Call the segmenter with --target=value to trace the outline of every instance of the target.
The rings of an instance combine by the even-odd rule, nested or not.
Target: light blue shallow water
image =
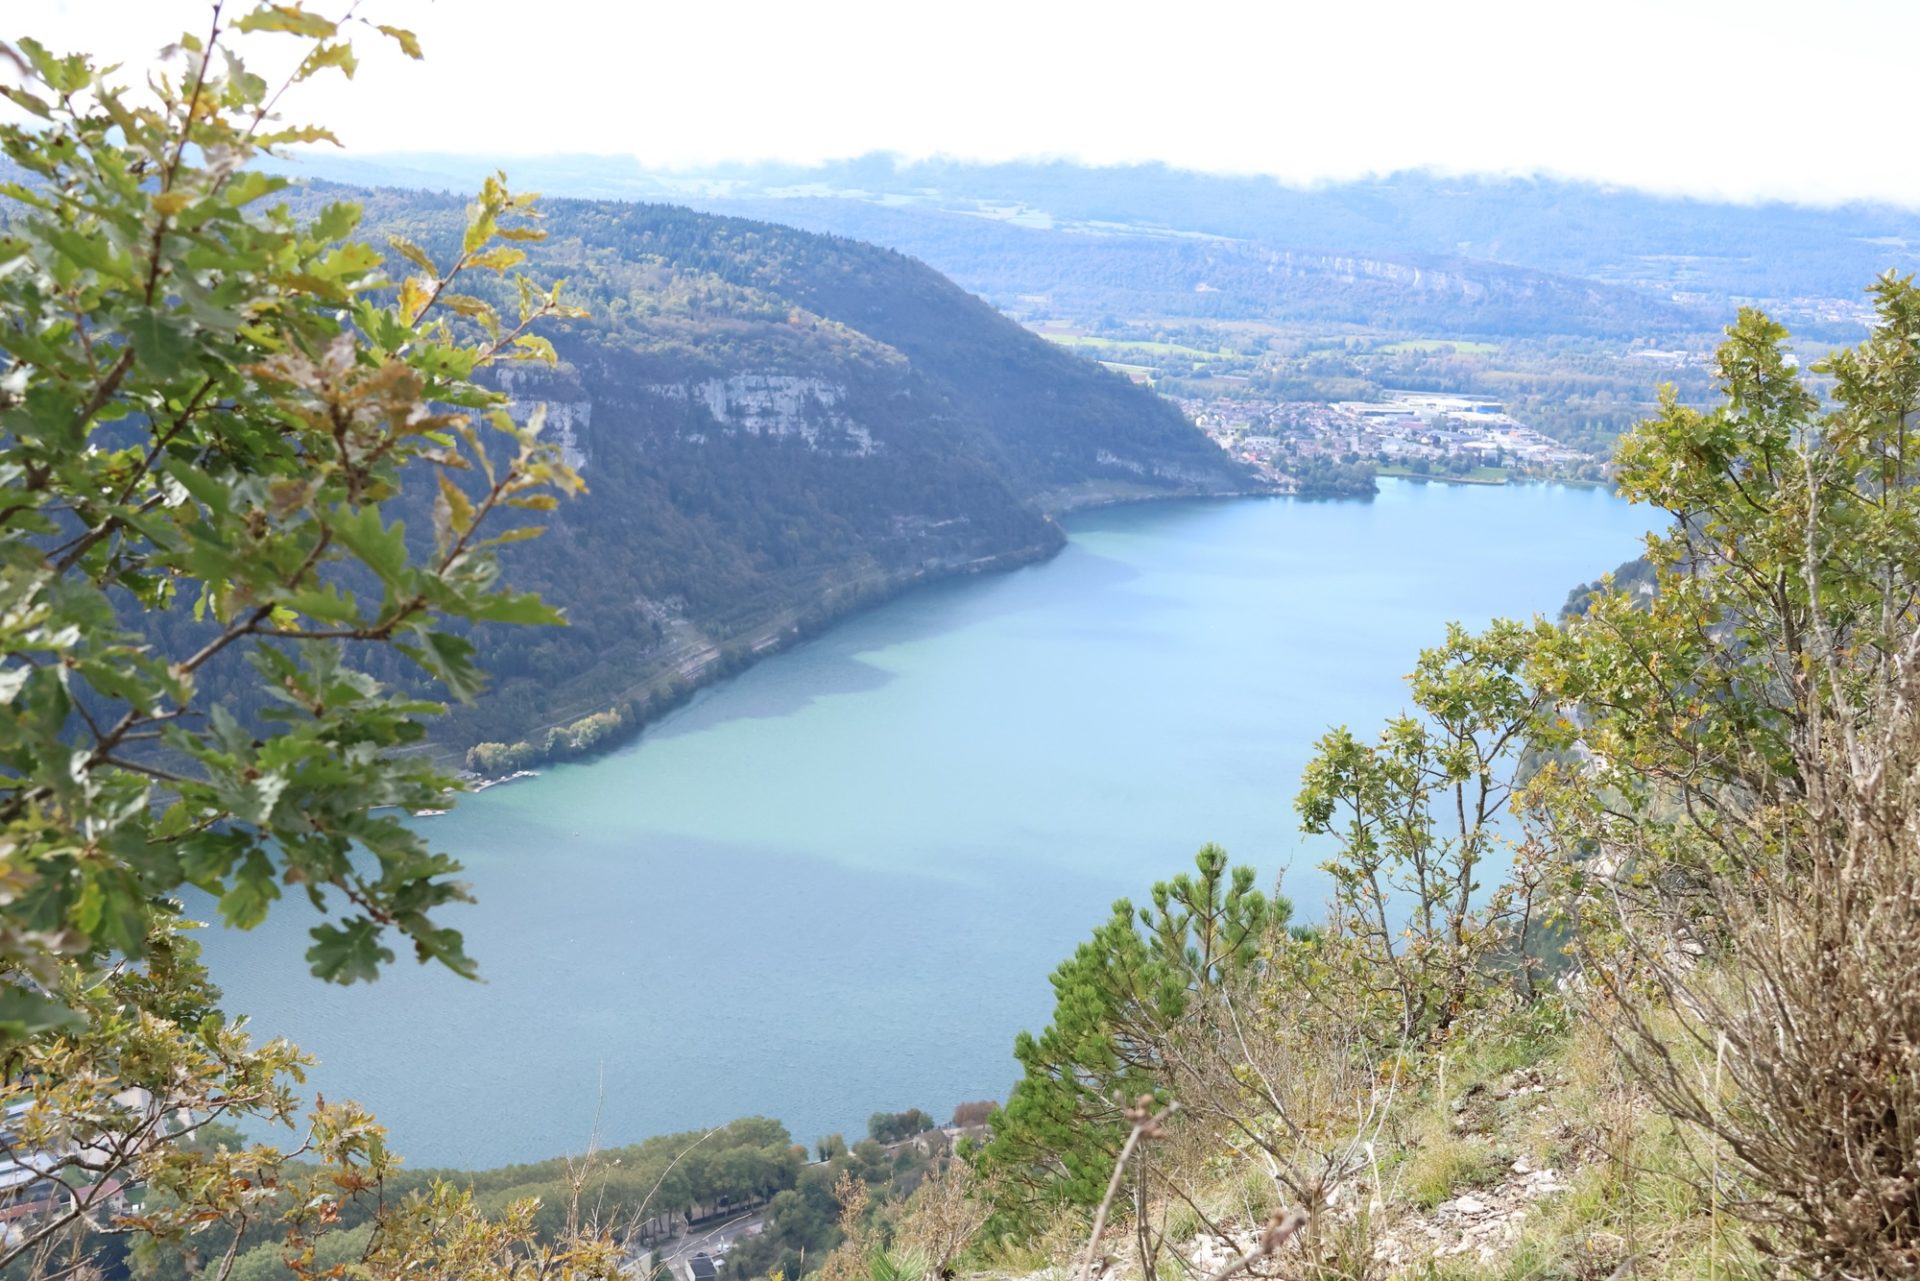
[[[1387,481],[1375,502],[1256,500],[1114,508],[1072,518],[1070,546],[1048,564],[920,589],[714,688],[618,753],[470,798],[426,830],[465,863],[480,905],[450,913],[488,977],[478,985],[406,963],[371,987],[329,989],[303,973],[307,907],[288,903],[254,935],[207,932],[216,975],[260,1031],[288,1034],[323,1060],[313,1086],[370,1104],[413,1164],[493,1165],[580,1150],[595,1125],[611,1144],[757,1113],[781,1117],[803,1142],[830,1131],[861,1132],[869,1112],[918,1106],[943,1117],[958,1100],[1004,1096],[1014,1077],[1011,1038],[1049,1014],[1048,974],[1121,895],[1141,895],[1211,839],[1283,884],[1303,915],[1316,914],[1326,883],[1297,831],[1290,803],[1313,738],[1336,721],[1369,728],[1404,704],[1400,677],[1447,622],[1555,611],[1570,588],[1635,554],[1652,515],[1592,489],[1450,487]]]

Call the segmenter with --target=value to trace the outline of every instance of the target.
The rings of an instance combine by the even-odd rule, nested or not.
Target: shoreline
[[[915,588],[974,575],[1003,572],[1049,560],[1066,546],[1064,530],[1047,544],[1033,544],[964,563],[884,578],[869,587],[857,587],[849,599],[804,628],[787,616],[771,621],[726,647],[709,645],[686,664],[670,666],[638,681],[619,696],[602,701],[582,713],[528,729],[529,736],[562,730],[599,716],[622,715],[645,699],[650,711],[586,747],[557,752],[538,751],[512,770],[491,776],[468,767],[464,751],[433,742],[422,749],[439,762],[466,775],[467,793],[477,792],[520,777],[538,777],[538,767],[595,759],[627,746],[643,736],[649,726],[691,701],[695,696],[744,671],[762,659],[777,654],[867,610],[878,607]],[[1048,514],[1047,520],[1058,530],[1058,521]]]
[[[650,713],[587,747],[559,753],[538,752],[497,775],[472,770],[463,751],[441,743],[427,743],[421,751],[465,776],[468,794],[521,777],[537,777],[537,767],[595,759],[633,743],[644,735],[646,728],[704,691],[769,657],[913,589],[967,576],[1005,572],[1053,559],[1068,543],[1061,518],[1109,507],[1188,501],[1222,502],[1250,498],[1301,498],[1264,487],[1180,493],[1158,492],[1042,495],[1042,514],[1058,537],[960,564],[890,576],[869,588],[856,587],[849,600],[804,630],[789,618],[774,619],[725,647],[709,645],[689,672],[674,664],[632,684],[627,690],[580,713],[529,728],[518,743],[601,716],[614,715],[644,699],[653,704]]]
[[[803,629],[788,616],[773,620],[726,647],[711,644],[697,654],[695,666],[672,665],[636,682],[619,696],[599,702],[588,710],[531,728],[520,742],[598,717],[619,716],[624,722],[587,746],[557,751],[538,751],[498,774],[489,775],[470,768],[465,753],[441,744],[429,744],[422,750],[463,775],[469,794],[521,778],[538,777],[538,768],[574,761],[592,761],[642,739],[647,728],[702,693],[763,660],[916,588],[978,574],[1006,572],[1053,559],[1068,544],[1062,518],[1107,508],[1181,502],[1222,502],[1258,498],[1303,501],[1372,501],[1378,496],[1293,494],[1266,487],[1197,492],[1102,492],[1044,495],[1043,517],[1058,533],[1058,538],[959,564],[886,577],[867,589],[856,584],[848,601]],[[1608,488],[1608,482],[1532,477],[1494,481],[1459,478],[1382,475],[1379,479],[1413,483],[1434,482],[1488,488],[1553,485],[1575,488]],[[644,699],[649,707],[644,714],[628,712]]]

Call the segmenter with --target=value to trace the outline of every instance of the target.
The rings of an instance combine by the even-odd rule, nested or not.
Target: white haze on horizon
[[[295,91],[286,115],[331,125],[356,159],[410,151],[510,157],[559,154],[630,155],[650,170],[769,160],[805,164],[878,152],[963,160],[1064,159],[1098,166],[1153,161],[1209,173],[1267,174],[1294,185],[1406,171],[1569,178],[1675,195],[1824,204],[1873,199],[1920,209],[1920,168],[1906,162],[1911,51],[1920,47],[1920,4],[1909,0],[1840,0],[1817,7],[1783,0],[1467,0],[1451,5],[1398,1],[1187,5],[1176,17],[1157,4],[927,0],[918,5],[843,0],[807,5],[762,0],[646,6],[570,0],[366,0],[365,16],[416,30],[428,59],[412,64],[369,29],[354,37],[362,65],[351,85],[329,72]],[[203,29],[210,6],[199,0],[16,0],[1,31],[143,67],[183,29]]]

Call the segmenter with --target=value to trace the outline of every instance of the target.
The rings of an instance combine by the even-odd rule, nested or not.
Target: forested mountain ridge
[[[1375,256],[1441,256],[1633,286],[1660,296],[1674,291],[1719,297],[1859,297],[1859,282],[1888,267],[1920,266],[1920,212],[1866,201],[1825,207],[1772,201],[1744,202],[1673,195],[1545,176],[1449,174],[1418,170],[1303,186],[1260,175],[1205,174],[1160,164],[1092,167],[1060,162],[983,164],[870,155],[815,167],[735,166],[687,176],[712,200],[794,198],[804,194],[871,201],[917,192],[919,207],[1033,212],[1029,221],[1064,229],[1176,229],[1234,239]]]
[[[483,660],[495,683],[485,699],[448,719],[447,745],[514,740],[610,707],[628,723],[646,714],[645,696],[724,670],[868,598],[923,578],[1049,555],[1063,540],[1050,512],[1101,496],[1239,492],[1254,482],[1164,400],[1037,338],[918,261],[875,245],[669,206],[562,200],[543,204],[549,240],[532,248],[535,272],[565,279],[565,294],[590,314],[547,327],[563,363],[553,371],[523,367],[499,376],[520,417],[539,411],[581,470],[589,491],[551,515],[547,536],[508,550],[509,572],[566,611],[569,629],[488,629]],[[314,186],[307,199],[361,202],[369,240],[396,234],[451,257],[464,201],[452,196]]]
[[[545,156],[512,162],[517,178],[552,194],[674,201],[878,241],[914,254],[997,304],[1046,294],[1048,312],[1259,319],[1300,324],[1354,324],[1452,334],[1626,336],[1714,333],[1729,301],[1761,301],[1809,334],[1850,340],[1869,318],[1858,284],[1884,270],[1920,268],[1920,212],[1871,202],[1828,207],[1688,198],[1551,178],[1404,173],[1299,186],[1265,176],[1200,173],[1157,164],[1101,167],[1065,162],[978,163],[875,154],[817,165],[742,164],[683,171],[646,170],[628,156]],[[291,170],[367,183],[470,187],[485,170],[471,157],[423,154],[361,157],[303,156]]]
[[[941,264],[971,289],[1012,310],[1023,310],[1022,299],[1045,297],[1045,311],[1068,315],[1141,314],[1206,321],[1249,320],[1330,326],[1360,326],[1497,335],[1567,334],[1580,337],[1618,339],[1644,334],[1693,332],[1708,323],[1705,310],[1624,285],[1452,254],[1350,247],[1335,239],[1297,244],[1137,227],[1038,226],[950,209],[888,206],[849,197],[750,197],[700,198],[700,207],[879,241]]]

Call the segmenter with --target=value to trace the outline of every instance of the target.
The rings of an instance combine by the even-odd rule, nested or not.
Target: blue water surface
[[[289,902],[255,933],[207,932],[217,978],[261,1031],[288,1034],[322,1060],[312,1086],[371,1105],[412,1164],[479,1167],[580,1151],[595,1129],[610,1144],[761,1113],[783,1119],[802,1142],[836,1130],[857,1136],[870,1112],[920,1107],[942,1117],[960,1100],[1003,1097],[1015,1076],[1013,1034],[1044,1024],[1052,1003],[1047,976],[1120,898],[1186,867],[1199,844],[1216,840],[1314,916],[1328,889],[1290,807],[1313,738],[1338,721],[1369,729],[1405,704],[1401,677],[1448,622],[1556,611],[1570,589],[1634,555],[1654,516],[1592,488],[1446,486],[1387,481],[1374,502],[1271,500],[1176,503],[1105,509],[1069,519],[1069,546],[1048,564],[926,587],[846,622],[702,695],[622,751],[470,798],[423,830],[464,862],[479,905],[448,912],[486,973],[481,984],[405,962],[372,986],[334,989],[309,978],[300,959],[311,911]]]

